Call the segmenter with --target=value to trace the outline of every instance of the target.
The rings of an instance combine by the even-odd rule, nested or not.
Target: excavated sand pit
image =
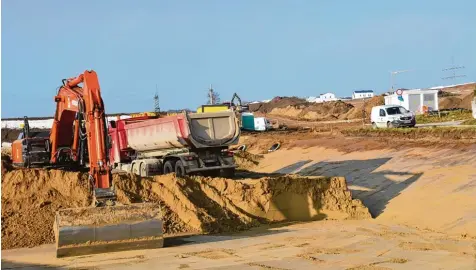
[[[184,232],[209,233],[228,232],[244,230],[261,224],[288,220],[347,219],[371,218],[368,209],[358,200],[352,200],[344,178],[285,176],[238,180],[198,177],[177,178],[173,175],[158,176],[153,178],[142,178],[126,174],[114,174],[113,179],[119,201],[124,204],[147,202],[159,203],[163,217],[164,231],[168,235]],[[25,169],[9,171],[2,174],[2,249],[36,246],[42,244],[54,242],[53,225],[55,211],[59,209],[88,206],[92,202],[89,193],[90,185],[85,174],[52,170]]]

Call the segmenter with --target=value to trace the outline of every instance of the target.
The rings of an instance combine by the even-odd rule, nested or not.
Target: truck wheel
[[[387,122],[387,128],[394,128],[394,126],[391,122]]]
[[[377,129],[377,126],[375,122],[373,124],[372,122],[372,127],[373,129]]]
[[[185,174],[185,169],[183,165],[182,160],[181,162],[180,160],[176,162],[175,167],[175,173],[177,177],[183,177]]]
[[[222,173],[222,177],[227,178],[233,178],[235,175],[235,168],[230,168],[232,169],[223,169]]]
[[[172,164],[172,160],[171,162],[170,160],[165,162],[163,170],[164,174],[166,174],[173,173],[174,171],[173,165]]]

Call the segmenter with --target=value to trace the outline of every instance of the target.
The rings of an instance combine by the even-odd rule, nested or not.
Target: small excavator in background
[[[34,166],[43,167],[76,169],[89,168],[89,179],[91,183],[93,203],[92,207],[67,209],[59,210],[56,214],[53,228],[55,233],[57,257],[73,256],[122,250],[159,248],[163,246],[162,224],[159,206],[154,204],[143,204],[119,205],[116,201],[116,195],[112,185],[111,169],[108,163],[108,134],[104,103],[102,99],[96,71],[86,71],[77,77],[62,80],[63,84],[54,98],[56,105],[56,109],[53,125],[49,136],[33,136],[29,131],[28,119],[25,117],[23,132],[18,139],[12,143],[12,157],[13,165],[19,167],[30,167]]]
[[[227,110],[234,109],[232,110],[238,113],[246,112],[250,109],[247,105],[243,105],[241,99],[238,95],[237,93],[234,93],[230,102],[224,102],[220,104],[212,104],[204,105],[200,106],[197,110],[197,113],[214,112]],[[235,98],[239,102],[235,103]]]

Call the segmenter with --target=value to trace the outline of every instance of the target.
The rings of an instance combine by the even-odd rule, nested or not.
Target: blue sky
[[[463,72],[467,77],[456,82],[476,81],[476,1],[316,1],[289,0],[193,1],[132,1],[104,0],[98,1],[2,0],[2,95],[1,117],[40,116],[53,115],[55,110],[54,95],[63,78],[75,76],[87,69],[97,70],[107,113],[153,110],[153,97],[157,84],[163,109],[195,108],[205,102],[207,89],[211,82],[223,100],[230,99],[235,91],[245,100],[259,100],[280,96],[309,96],[330,91],[340,96],[350,96],[355,89],[372,89],[381,93],[390,87],[390,70],[413,69],[414,71],[397,75],[397,86],[407,88],[432,86],[453,83],[440,78],[450,75],[442,72],[443,68],[450,66],[452,56],[456,64],[466,66]]]

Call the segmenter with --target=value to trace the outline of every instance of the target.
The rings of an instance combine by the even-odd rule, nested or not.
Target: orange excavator
[[[162,225],[160,209],[158,205],[152,204],[143,204],[121,205],[117,203],[112,183],[111,169],[108,163],[108,148],[107,123],[104,105],[101,95],[97,74],[93,71],[86,71],[77,77],[63,80],[63,84],[54,98],[56,105],[56,111],[52,128],[49,137],[43,136],[36,136],[29,131],[29,125],[26,116],[23,131],[18,140],[12,143],[12,157],[13,165],[19,167],[32,167],[75,168],[79,169],[89,167],[88,177],[91,183],[93,203],[91,207],[58,210],[53,227],[56,239],[57,257],[73,256],[122,250],[158,248],[163,246]]]

